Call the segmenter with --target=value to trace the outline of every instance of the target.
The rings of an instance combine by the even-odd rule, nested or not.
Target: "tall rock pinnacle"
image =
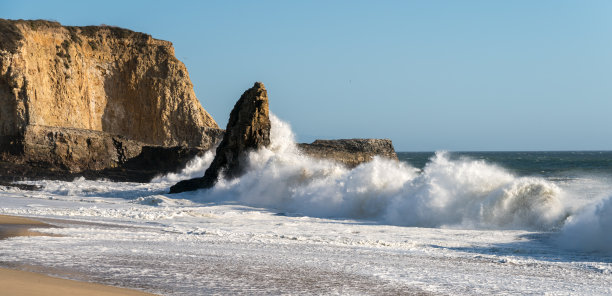
[[[238,177],[244,173],[245,167],[245,158],[248,151],[255,150],[270,145],[270,129],[271,125],[269,117],[269,108],[267,92],[262,82],[256,82],[253,87],[244,92],[231,111],[225,134],[216,151],[216,155],[213,161],[203,177],[181,181],[170,188],[170,193],[175,193],[213,187],[217,181],[221,173],[228,179]]]

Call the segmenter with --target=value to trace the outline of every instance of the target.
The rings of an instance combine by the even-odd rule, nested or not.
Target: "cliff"
[[[362,163],[370,161],[375,156],[382,156],[390,159],[399,160],[390,139],[340,139],[338,140],[317,140],[310,144],[302,143],[298,144],[299,149],[304,153],[312,157],[319,158],[330,159],[342,163],[351,168],[356,166]]]
[[[4,160],[33,163],[74,171],[97,170],[116,167],[139,155],[143,146],[159,146],[163,147],[184,146],[208,150],[219,140],[223,133],[213,119],[202,107],[196,97],[185,65],[175,58],[171,42],[154,39],[149,35],[115,27],[104,26],[71,27],[48,21],[0,20],[0,152]]]

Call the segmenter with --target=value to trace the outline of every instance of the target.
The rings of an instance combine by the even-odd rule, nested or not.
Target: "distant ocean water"
[[[612,151],[552,151],[550,152],[543,151],[539,152],[449,152],[450,159],[455,159],[468,158],[474,160],[482,160],[492,164],[498,165],[520,176],[540,176],[548,178],[565,178],[580,177],[586,175],[612,176]],[[417,168],[422,169],[436,153],[434,152],[398,152],[398,158],[402,161],[406,162]]]

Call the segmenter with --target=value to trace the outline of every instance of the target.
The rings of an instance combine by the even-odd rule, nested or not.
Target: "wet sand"
[[[40,295],[58,296],[61,295],[85,295],[100,296],[123,295],[154,295],[138,291],[107,286],[99,284],[75,281],[56,278],[36,273],[0,268],[0,287],[2,287],[0,294],[7,295],[21,296]]]
[[[42,228],[53,227],[52,225],[38,221],[26,218],[11,216],[0,215],[0,240],[16,236],[35,236],[48,235],[46,234],[29,230],[32,228]]]
[[[38,295],[47,295],[51,296],[66,295],[86,295],[101,296],[124,295],[155,295],[139,291],[108,286],[92,283],[75,281],[51,277],[46,275],[30,272],[0,268],[0,285],[1,289],[0,294],[5,295],[25,296]],[[26,218],[11,216],[0,215],[0,246],[2,239],[18,236],[33,236],[48,235],[43,233],[29,230],[33,228],[55,227],[53,225]]]

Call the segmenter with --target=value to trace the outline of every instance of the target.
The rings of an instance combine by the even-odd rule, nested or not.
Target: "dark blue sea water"
[[[584,176],[612,176],[612,151],[565,151],[561,152],[448,152],[449,157],[452,159],[468,158],[474,160],[482,160],[488,163],[502,167],[518,176],[537,176],[544,177],[548,179],[561,178],[574,178]],[[422,169],[436,153],[432,152],[398,152],[398,158],[417,168]]]

